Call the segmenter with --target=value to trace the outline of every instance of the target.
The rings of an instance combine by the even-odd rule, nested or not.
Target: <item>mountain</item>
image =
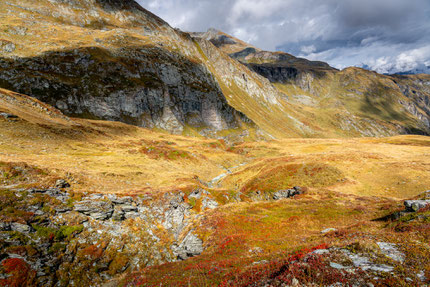
[[[321,62],[313,62],[284,53],[263,51],[229,35],[213,29],[205,33],[186,33],[173,29],[165,22],[132,1],[41,1],[9,1],[0,4],[0,12],[3,16],[0,33],[2,44],[0,64],[0,87],[33,96],[56,107],[69,116],[120,121],[144,127],[161,129],[178,134],[200,135],[216,137],[251,138],[382,136],[410,133],[429,134],[428,93],[428,76],[398,78],[352,68],[340,72]],[[402,86],[412,84],[419,88],[416,92],[420,95],[409,97],[397,84]]]
[[[217,46],[253,71],[267,78],[278,90],[284,97],[284,102],[288,103],[290,117],[294,119],[296,127],[302,127],[302,135],[314,137],[363,136],[377,136],[409,133],[430,134],[429,91],[430,75],[411,75],[403,78],[396,75],[381,75],[374,72],[358,68],[350,68],[340,71],[331,67],[327,63],[297,58],[287,53],[262,51],[250,46],[240,45],[243,49],[237,49],[232,53],[226,44]],[[217,35],[212,31],[202,36],[216,44],[219,42],[218,37],[230,37],[231,41],[236,41],[234,37],[229,36],[219,31]],[[413,92],[404,90],[406,86],[413,86]]]

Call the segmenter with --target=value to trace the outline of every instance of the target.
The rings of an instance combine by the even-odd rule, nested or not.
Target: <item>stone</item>
[[[260,260],[262,261],[257,261],[252,263],[252,265],[256,265],[267,264],[270,262],[267,260]]]
[[[348,267],[342,265],[337,263],[330,262],[330,267],[334,268],[335,269],[341,270],[343,269],[347,269]]]
[[[0,222],[0,231],[10,231],[11,229],[11,224],[7,222]]]
[[[56,183],[55,187],[60,188],[69,188],[70,186],[70,185],[66,180],[62,179],[58,179],[56,182]]]
[[[138,211],[138,207],[131,205],[120,205],[120,208],[126,213],[132,212],[136,212]]]
[[[23,224],[15,222],[14,222],[9,226],[11,226],[11,230],[14,231],[22,233],[30,233],[32,230],[31,226],[27,225],[28,224]]]
[[[56,213],[64,213],[72,211],[72,208],[67,206],[59,206],[61,207],[56,207],[55,209]]]
[[[47,189],[40,189],[32,188],[28,190],[28,192],[33,194],[36,193],[46,193],[47,191]]]
[[[2,47],[3,51],[7,53],[11,53],[15,51],[16,47],[17,46],[13,43],[5,43],[7,44],[3,44]]]
[[[18,116],[8,113],[0,113],[0,116],[5,118],[8,119],[14,119],[18,118]]]
[[[189,258],[194,256],[199,255],[203,252],[203,243],[201,239],[200,239],[190,231],[185,237],[181,243],[177,248],[173,247],[174,253],[176,250],[177,258],[180,260],[185,260]]]
[[[280,190],[276,192],[275,192],[273,196],[274,201],[275,200],[278,200],[288,198],[290,197],[290,190]]]
[[[140,214],[138,212],[134,212],[135,211],[131,212],[126,212],[124,215],[125,218],[127,219],[131,219],[140,217]]]
[[[258,254],[259,253],[263,253],[263,249],[260,247],[255,247],[250,249],[247,251],[250,253]]]
[[[113,220],[116,221],[121,221],[125,219],[125,213],[121,207],[117,206],[115,206],[114,211],[112,217]]]
[[[74,210],[89,216],[97,220],[105,220],[109,219],[112,215],[114,211],[113,204],[109,201],[99,201],[89,200],[85,200],[75,204],[74,209]]]
[[[398,262],[403,263],[405,259],[405,254],[404,254],[398,250],[397,246],[395,244],[383,242],[377,242],[377,244],[381,250],[382,253],[393,260]]]
[[[59,200],[63,202],[67,201],[69,199],[69,195],[61,190],[62,189],[56,188],[51,188],[45,191],[46,194],[52,197],[54,197]]]
[[[178,208],[184,201],[184,199],[182,195],[178,195],[174,197],[170,202],[170,206],[174,208]]]
[[[118,197],[114,196],[116,197],[110,200],[115,204],[122,205],[127,205],[127,204],[129,205],[133,203],[133,198],[130,196],[122,197]]]
[[[275,200],[285,199],[290,198],[303,193],[302,189],[301,188],[296,186],[295,188],[284,190],[280,190],[274,193],[272,198]]]
[[[201,189],[200,188],[195,190],[187,197],[189,198],[200,199],[202,195]]]
[[[408,200],[404,202],[404,203],[406,210],[407,211],[412,212],[416,212],[429,206],[430,206],[430,200]]]
[[[418,279],[422,281],[423,282],[427,281],[427,279],[425,275],[425,272],[423,271],[421,271],[418,273],[417,274]]]
[[[209,198],[205,198],[202,200],[202,204],[201,209],[203,211],[207,209],[214,209],[218,207],[220,205],[214,200]]]
[[[293,187],[294,190],[300,194],[304,193],[303,192],[302,188],[298,186]]]
[[[330,253],[328,249],[318,249],[312,252],[314,254],[321,255],[328,254]]]
[[[384,264],[378,264],[371,262],[369,258],[362,256],[358,254],[352,253],[349,251],[344,249],[342,252],[349,257],[355,267],[360,268],[365,271],[369,270],[379,272],[383,272],[387,273],[388,272],[392,272],[394,269],[394,267]]]
[[[332,232],[334,232],[339,231],[335,228],[328,228],[323,230],[322,229],[321,234],[326,234]]]

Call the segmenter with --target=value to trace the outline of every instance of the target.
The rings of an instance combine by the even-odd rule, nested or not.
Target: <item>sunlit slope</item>
[[[17,119],[0,117],[1,147],[0,162],[22,162],[52,171],[60,177],[68,175],[76,179],[76,189],[98,192],[138,192],[212,186],[218,192],[232,192],[242,194],[244,198],[253,199],[257,191],[268,197],[278,190],[298,185],[310,188],[325,188],[349,194],[405,198],[416,195],[429,186],[430,162],[429,152],[430,141],[427,137],[413,136],[404,136],[382,139],[298,139],[230,144],[220,141],[170,135],[116,122],[85,120],[66,117],[57,110],[30,97],[3,90],[0,90],[0,111],[18,116]]]

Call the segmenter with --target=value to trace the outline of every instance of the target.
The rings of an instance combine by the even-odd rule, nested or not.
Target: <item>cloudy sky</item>
[[[172,25],[186,31],[205,31],[209,28],[213,27],[235,36],[265,50],[280,50],[310,59],[325,61],[338,68],[350,66],[364,66],[382,73],[390,73],[422,69],[430,65],[430,0],[216,0],[137,0],[142,6],[161,17]]]

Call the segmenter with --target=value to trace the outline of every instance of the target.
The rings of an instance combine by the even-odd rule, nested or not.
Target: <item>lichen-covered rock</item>
[[[406,210],[407,211],[412,212],[416,212],[427,207],[430,207],[430,200],[408,200],[404,202],[404,203]]]
[[[32,230],[31,226],[30,226],[26,224],[22,224],[17,222],[14,222],[10,224],[10,228],[13,232],[14,231],[22,233],[30,233]]]

